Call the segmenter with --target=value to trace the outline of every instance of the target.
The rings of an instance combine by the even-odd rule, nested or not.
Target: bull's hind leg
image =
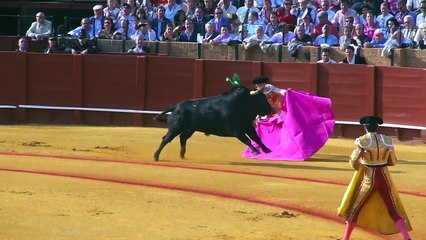
[[[267,147],[265,146],[256,132],[255,129],[250,129],[252,130],[249,130],[247,134],[251,140],[252,140],[258,144],[261,148],[264,153],[269,153],[272,151]]]
[[[256,155],[259,154],[259,150],[254,147],[251,143],[250,139],[245,135],[244,134],[242,135],[237,136],[238,139],[245,144],[250,148],[252,153]]]
[[[185,130],[180,136],[180,143],[181,147],[180,154],[181,159],[185,159],[186,147],[186,143],[188,139],[192,136],[195,131],[191,130]]]
[[[169,129],[168,133],[164,136],[161,142],[159,147],[155,153],[154,154],[154,160],[157,161],[159,160],[159,156],[162,150],[165,146],[167,144],[173,140],[180,132],[176,130],[173,130]]]

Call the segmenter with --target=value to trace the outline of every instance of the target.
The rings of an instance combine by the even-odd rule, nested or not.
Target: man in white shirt
[[[49,37],[52,33],[52,23],[49,21],[45,19],[45,14],[42,12],[38,12],[36,15],[36,21],[32,23],[29,29],[27,30],[26,35],[27,37],[31,37],[33,40],[40,41],[44,39]]]
[[[331,53],[329,48],[323,48],[321,51],[321,57],[322,59],[316,62],[319,63],[332,64],[336,64],[336,62],[330,58],[330,53]]]

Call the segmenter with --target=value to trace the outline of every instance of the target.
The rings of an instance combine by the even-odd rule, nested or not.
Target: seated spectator
[[[387,2],[383,2],[380,6],[381,14],[378,16],[377,16],[376,20],[379,24],[380,28],[386,28],[387,21],[391,18],[393,18],[393,16],[390,12],[388,3]]]
[[[185,24],[185,20],[187,19],[186,15],[184,11],[180,9],[180,10],[177,11],[173,18],[173,22],[175,27],[175,33],[179,33],[180,32],[176,32],[177,28],[182,27],[179,29],[183,29]]]
[[[347,46],[355,43],[355,41],[352,35],[352,27],[348,26],[347,25],[344,29],[343,36],[342,35],[339,39],[339,45],[341,50],[344,51]]]
[[[216,33],[218,33],[218,34],[222,32],[222,27],[227,25],[229,30],[230,23],[227,18],[223,16],[223,12],[221,8],[216,8],[214,12],[214,18],[209,21],[213,23],[214,23]]]
[[[340,7],[341,9],[337,11],[332,22],[334,26],[338,28],[339,30],[339,36],[343,36],[343,31],[345,26],[349,25],[353,27],[354,24],[358,23],[358,16],[355,10],[349,8],[349,1],[347,0],[341,0],[340,3]]]
[[[385,38],[389,39],[396,30],[398,30],[400,25],[399,24],[396,19],[392,17],[393,18],[389,18],[386,23],[386,28],[382,28]]]
[[[309,0],[298,0],[299,7],[296,9],[295,14],[297,17],[297,25],[300,25],[303,21],[303,19],[307,17],[308,14],[311,21],[312,24],[315,19],[316,19],[316,11],[315,6],[312,5]],[[305,30],[306,28],[308,26],[305,26]]]
[[[299,25],[303,26],[305,30],[305,34],[308,35],[312,36],[314,28],[313,19],[312,21],[311,15],[307,12],[302,16],[302,20],[300,24]]]
[[[143,46],[144,41],[144,37],[141,35],[137,35],[135,38],[135,47],[128,50],[127,53],[136,54],[145,53],[149,53],[150,51],[148,47]]]
[[[115,23],[115,28],[120,30],[123,20],[127,20],[128,24],[128,27],[131,32],[133,32],[135,31],[134,26],[135,28],[135,23],[137,20],[136,16],[132,13],[133,9],[131,5],[127,3],[123,3],[122,5],[122,9],[119,14]],[[131,35],[130,33],[129,37]]]
[[[170,19],[169,19],[164,16],[165,12],[165,8],[163,6],[159,6],[157,10],[157,17],[152,21],[151,26],[155,33],[156,32],[157,39],[161,41],[162,41],[166,27],[169,24],[173,25]]]
[[[320,46],[323,44],[325,44],[329,46],[337,46],[339,45],[339,41],[335,35],[330,34],[329,27],[328,25],[324,25],[322,28],[322,30],[323,34],[320,35],[315,39],[314,44],[316,46]]]
[[[407,38],[414,42],[415,42],[415,37],[418,30],[413,21],[413,20],[412,16],[408,15],[407,14],[404,18],[404,23],[405,27],[406,28],[402,29],[403,36]]]
[[[151,22],[156,18],[157,14],[157,10],[158,10],[157,6],[154,6],[153,1],[154,0],[142,0],[140,8],[143,8],[146,14],[147,18],[147,20]]]
[[[20,38],[18,41],[18,49],[15,51],[20,52],[26,52],[30,51],[28,49],[28,42],[27,38]]]
[[[368,36],[364,34],[363,24],[356,24],[355,29],[355,36],[352,38],[355,40],[354,45],[356,46],[363,47],[366,42],[371,42],[371,38]]]
[[[297,24],[297,19],[296,15],[292,14],[292,7],[293,3],[292,0],[284,0],[283,5],[283,6],[276,9],[276,11],[279,24],[283,22],[289,25],[289,30],[293,32]]]
[[[247,49],[257,46],[263,41],[267,41],[269,40],[269,36],[266,35],[262,26],[257,26],[255,30],[256,34],[249,37],[243,40],[243,46]]]
[[[133,40],[136,40],[136,36],[141,35],[143,36],[145,41],[155,41],[156,39],[156,34],[150,27],[150,23],[147,21],[141,21],[138,25],[135,33],[132,37]]]
[[[185,24],[185,30],[178,35],[178,41],[183,42],[197,42],[197,34],[195,30],[194,29],[194,25],[191,19],[186,19]]]
[[[233,35],[229,33],[229,26],[227,25],[223,25],[221,29],[221,34],[219,35],[215,38],[210,41],[211,44],[226,44],[235,37]]]
[[[375,21],[375,17],[372,11],[368,11],[366,15],[366,23],[364,26],[364,34],[370,37],[370,38],[374,38],[373,37],[375,30],[380,28],[379,24]]]
[[[365,26],[367,23],[367,13],[372,11],[372,7],[371,9],[370,5],[366,4],[362,4],[360,8],[359,20],[358,24],[359,23]]]
[[[249,37],[255,34],[255,30],[257,26],[262,26],[262,27],[266,26],[264,24],[259,18],[258,12],[254,11],[251,11],[248,17],[248,22],[246,26],[247,33]]]
[[[241,44],[244,40],[245,39],[248,37],[247,31],[245,27],[245,25],[240,25],[239,28],[238,34],[234,36],[233,40],[231,41],[233,45],[234,44]]]
[[[48,43],[48,47],[45,49],[42,50],[44,51],[42,52],[47,53],[64,52],[65,51],[65,47],[61,46],[59,46],[58,39],[55,37],[49,37]]]
[[[400,25],[404,24],[404,17],[406,16],[410,16],[412,17],[414,26],[416,26],[416,21],[415,23],[416,17],[417,17],[415,13],[409,10],[408,11],[407,5],[406,7],[407,1],[405,0],[398,0],[397,5],[399,10],[400,11],[396,12],[395,17],[400,24]]]
[[[400,30],[396,30],[388,40],[384,43],[384,47],[389,46],[397,48],[404,48],[413,47],[413,42],[409,39],[404,36]]]
[[[117,8],[117,0],[107,0],[107,8],[106,6],[103,10],[103,14],[106,18],[110,18],[111,19],[114,24],[115,22],[118,17],[119,12],[120,14],[120,10],[121,9]]]
[[[78,43],[71,47],[71,53],[74,54],[82,54],[95,53],[99,52],[99,49],[90,41],[89,43],[88,39],[87,34],[83,33],[78,36]]]
[[[237,7],[233,5],[232,1],[230,0],[220,0],[217,6],[221,8],[223,12],[224,16],[229,15],[236,15],[237,11]],[[237,17],[238,19],[238,16]]]
[[[174,31],[174,27],[171,23],[167,23],[169,24],[166,24],[166,27],[161,41],[176,41],[177,39],[177,37]]]
[[[317,18],[315,22],[318,23],[320,22],[318,13],[324,12],[327,13],[327,20],[332,24],[331,22],[333,21],[335,13],[335,11],[331,10],[330,7],[330,0],[321,0],[320,3],[320,7],[317,12]],[[336,30],[337,32],[337,29]]]
[[[39,41],[46,39],[52,34],[52,23],[49,21],[45,19],[45,14],[42,12],[38,12],[36,15],[36,21],[31,24],[30,28],[26,31],[26,36],[32,38],[32,40]]]
[[[94,15],[89,18],[92,28],[93,33],[92,34],[93,36],[97,36],[100,31],[102,30],[105,17],[104,15],[103,17],[103,6],[101,5],[95,5],[93,8]]]
[[[201,35],[204,36],[206,32],[206,24],[209,20],[210,19],[205,16],[204,15],[203,8],[200,6],[199,6],[195,8],[195,12],[193,17],[192,19],[194,26],[194,30]]]
[[[365,43],[364,46],[364,47],[371,48],[383,48],[385,43],[387,40],[384,36],[384,35],[383,31],[379,28],[374,32],[373,40],[369,43]]]
[[[235,14],[230,14],[226,16],[228,17],[227,18],[230,23],[230,33],[234,35],[234,36],[238,35],[239,28],[241,25],[241,24],[237,15]]]
[[[322,27],[327,24],[329,26],[330,34],[335,35],[337,38],[338,36],[338,31],[328,19],[328,14],[325,12],[321,12],[319,13],[318,14],[318,24],[315,25],[313,29],[312,36],[311,34],[312,39],[316,39],[315,38],[323,33],[322,31]]]
[[[203,37],[203,43],[208,43],[212,40],[218,36],[218,35],[215,30],[215,26],[213,22],[207,22],[205,26],[205,33]]]
[[[182,2],[180,5],[182,10],[184,10],[187,18],[192,19],[194,17],[196,6],[195,0],[186,0],[186,2]]]
[[[345,48],[345,52],[346,58],[343,59],[341,63],[348,64],[367,64],[367,63],[364,57],[359,56],[355,55],[354,51],[355,51],[354,47],[349,45]]]
[[[426,26],[424,26],[418,30],[420,31],[418,32],[421,32],[421,39],[419,40],[417,45],[418,49],[426,49]]]
[[[330,58],[330,56],[331,52],[329,48],[322,48],[321,51],[321,60],[317,61],[317,63],[334,64],[336,64],[336,62]]]
[[[273,13],[271,13],[269,18],[270,20],[270,22],[266,25],[265,30],[265,34],[266,34],[270,37],[274,35],[275,33],[279,32],[279,24],[278,20],[277,15],[274,11]]]
[[[295,30],[295,34],[294,38],[289,42],[293,43],[300,44],[304,46],[308,46],[312,45],[312,39],[310,35],[305,34],[304,28],[302,25],[298,25]]]
[[[79,37],[83,33],[87,35],[87,37],[91,39],[95,37],[93,34],[93,29],[90,23],[90,22],[89,18],[83,18],[81,21],[81,26],[78,27],[68,32],[68,36],[69,35],[73,37]]]
[[[105,18],[104,23],[103,22],[104,28],[98,33],[97,37],[100,39],[113,39],[113,35],[115,31],[114,25],[113,24],[113,20],[110,18]]]
[[[273,35],[266,43],[270,43],[274,44],[275,43],[279,43],[285,45],[287,45],[295,36],[295,34],[293,32],[289,31],[289,25],[285,23],[280,23],[281,31]]]
[[[113,39],[120,40],[130,40],[132,35],[134,35],[135,31],[135,29],[134,28],[130,28],[130,24],[128,20],[125,18],[121,18],[117,21],[119,21],[119,28],[115,31],[113,35]]]
[[[270,16],[274,11],[274,9],[272,7],[272,1],[270,0],[263,0],[263,6],[259,13],[259,18],[266,26],[269,22],[270,24]]]
[[[422,23],[426,23],[426,0],[422,0],[418,9],[420,10],[416,17],[416,26],[419,27]]]

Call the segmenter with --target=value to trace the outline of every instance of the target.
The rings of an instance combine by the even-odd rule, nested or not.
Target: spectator
[[[149,53],[150,51],[148,47],[143,46],[144,41],[144,37],[141,35],[137,35],[135,38],[135,47],[128,50],[127,53],[136,54],[145,53]]]
[[[354,18],[352,16],[348,16],[347,18],[346,16],[345,23],[346,23],[345,28],[346,26],[349,27],[354,30],[355,28]],[[354,33],[353,31],[352,34]]]
[[[135,29],[136,16],[132,14],[132,7],[130,4],[126,3],[125,2],[122,6],[122,9],[119,15],[115,24],[115,28],[119,30],[122,24],[122,20],[124,19],[128,21],[128,28],[133,32]]]
[[[180,4],[182,10],[184,11],[187,18],[192,19],[194,17],[196,5],[195,4],[195,0],[186,0],[186,3],[184,3]]]
[[[352,38],[355,40],[354,45],[361,47],[363,47],[365,43],[370,42],[371,42],[372,39],[368,36],[364,34],[364,32],[363,25],[359,23],[360,24],[356,24],[355,29],[355,36]]]
[[[267,36],[272,36],[276,33],[279,32],[279,24],[276,12],[272,12],[270,15],[270,22],[266,25],[265,30],[265,34],[269,35]]]
[[[265,25],[269,23],[270,21],[270,14],[274,11],[272,7],[272,3],[271,0],[263,0],[263,7],[259,14],[259,18],[263,23]]]
[[[210,22],[207,22],[205,26],[205,34],[203,36],[203,43],[208,43],[212,40],[218,36],[218,35],[215,30],[215,26],[214,23]]]
[[[110,18],[105,18],[104,23],[103,22],[104,28],[98,33],[97,37],[100,39],[113,39],[113,35],[115,31],[115,29],[113,25],[113,20]]]
[[[424,50],[422,49],[426,49],[426,26],[424,26],[418,30],[420,31],[418,32],[421,32],[421,37],[419,41],[418,39],[418,45],[417,43],[418,48]]]
[[[257,26],[261,26],[264,27],[264,23],[259,19],[259,16],[257,11],[253,11],[249,14],[248,21],[248,22],[246,26],[248,36],[251,36],[255,34],[255,30]]]
[[[145,10],[146,9],[142,7],[136,10],[136,12],[135,17],[136,15],[136,20],[138,21],[138,25],[140,21],[146,21],[148,20],[148,16]]]
[[[283,22],[288,24],[289,26],[289,30],[293,32],[297,24],[297,17],[293,14],[291,13],[292,9],[292,0],[284,0],[283,5],[283,6],[276,9],[277,16],[278,18],[278,22],[282,23]]]
[[[336,64],[336,62],[332,59],[330,57],[331,52],[329,48],[322,48],[321,53],[321,60],[317,61],[317,63],[334,64]]]
[[[205,0],[203,1],[204,3],[204,7],[203,11],[206,17],[208,17],[210,20],[214,18],[215,6],[213,2],[213,0]]]
[[[385,2],[380,5],[381,13],[383,13],[378,16],[377,16],[376,20],[379,24],[380,28],[386,28],[386,24],[389,19],[392,18],[393,18],[393,16],[389,11],[389,5]]]
[[[237,8],[233,5],[232,4],[231,0],[220,0],[218,4],[218,7],[222,9],[224,16],[227,16],[229,14],[237,14]]]
[[[141,21],[137,27],[137,29],[135,33],[132,37],[132,39],[136,40],[136,36],[141,35],[142,35],[145,41],[154,41],[157,39],[156,36],[155,32],[150,28],[150,24],[149,21],[148,21],[144,20],[146,21]]]
[[[267,41],[269,40],[269,36],[266,35],[262,26],[257,26],[255,29],[255,34],[243,40],[243,46],[247,49],[257,46],[263,41]]]
[[[404,18],[404,22],[405,28],[402,29],[402,32],[404,36],[405,37],[411,40],[411,41],[415,41],[415,37],[418,30],[414,23],[413,24],[413,19],[411,15],[406,15]]]
[[[420,2],[423,0],[407,0],[407,4],[406,5],[408,9],[409,10],[414,12],[420,8]],[[417,26],[419,26],[418,24]]]
[[[327,20],[331,23],[333,21],[335,14],[335,12],[334,11],[330,9],[330,1],[328,0],[321,0],[321,4],[319,9],[318,10],[317,18],[315,22],[315,23],[319,23],[320,21],[319,16],[318,14],[322,12],[328,13],[327,14]]]
[[[191,19],[187,19],[185,22],[185,30],[179,34],[178,39],[178,41],[183,42],[197,42],[197,33],[194,29],[194,25]]]
[[[104,17],[112,19],[113,23],[115,23],[116,19],[117,19],[120,12],[120,10],[117,6],[117,1],[115,0],[107,0],[107,8],[106,6],[103,10],[103,13]]]
[[[42,12],[38,12],[36,15],[36,21],[31,24],[30,28],[26,31],[26,36],[32,38],[32,40],[39,41],[43,40],[49,37],[52,33],[52,23],[49,21],[45,19],[45,14]]]
[[[128,20],[124,18],[120,18],[119,21],[119,28],[114,32],[113,37],[114,39],[119,40],[129,40],[131,39],[131,35],[132,37],[136,31],[131,29],[130,26],[130,24]]]
[[[294,43],[300,44],[306,46],[311,46],[312,44],[312,39],[310,35],[305,34],[305,30],[304,30],[302,25],[298,25],[295,30],[295,34],[294,38],[289,42]]]
[[[324,33],[318,36],[317,36],[314,42],[315,47],[316,46],[320,46],[324,44],[330,46],[337,46],[339,45],[339,41],[335,35],[330,34],[329,26],[328,25],[324,25],[322,28],[322,32]]]
[[[82,54],[95,53],[99,52],[99,50],[93,43],[88,41],[88,38],[86,33],[81,33],[78,37],[78,43],[71,47],[71,53],[74,54]]]
[[[382,27],[382,29],[384,33],[385,37],[385,38],[389,39],[395,31],[399,29],[399,24],[396,19],[392,17],[393,18],[388,19],[388,22],[387,20],[386,25],[387,27],[383,29]]]
[[[126,0],[126,2],[124,2],[130,6],[130,15],[132,16],[136,16],[136,11],[139,7],[138,8],[138,3],[136,3],[136,0]]]
[[[353,39],[352,32],[353,32],[352,27],[348,26],[347,25],[344,29],[344,33],[343,36],[340,36],[339,41],[339,45],[341,50],[344,51],[346,47],[350,44],[354,44],[355,42],[354,37]]]
[[[379,24],[375,21],[375,18],[372,11],[369,11],[366,16],[366,23],[364,26],[364,34],[372,38],[374,33],[376,29],[380,28]]]
[[[73,30],[69,31],[68,34],[69,35],[76,38],[83,34],[86,34],[88,38],[92,39],[93,37],[94,39],[95,35],[93,35],[93,29],[91,24],[89,18],[83,18],[81,21],[81,26],[78,27]]]
[[[237,9],[237,16],[238,16],[241,23],[243,24],[247,24],[248,22],[249,14],[254,11],[259,13],[259,9],[253,6],[254,2],[254,0],[245,0],[245,5]]]
[[[305,30],[305,34],[310,35],[312,36],[314,28],[314,25],[312,20],[311,15],[306,12],[305,15],[302,16],[302,22],[299,23],[299,25],[303,26]]]
[[[349,5],[348,0],[341,0],[340,7],[341,9],[337,11],[332,22],[335,27],[338,28],[339,32],[339,36],[343,36],[343,31],[345,26],[349,23],[346,21],[347,17],[352,17],[354,21],[353,21],[352,25],[358,23],[358,18],[357,14],[354,10],[349,8]]]
[[[227,16],[227,18],[230,23],[230,33],[234,35],[238,35],[239,28],[241,25],[241,23],[240,23],[237,15],[235,14],[231,14]]]
[[[210,41],[211,44],[226,44],[235,37],[229,32],[229,26],[227,25],[225,25],[221,27],[221,31],[220,35],[219,35]]]
[[[426,28],[426,23],[422,23],[419,27],[415,37],[414,40],[417,43],[419,43],[420,40],[423,39],[423,34],[422,36],[423,30],[424,29]]]
[[[205,34],[206,30],[205,26],[206,24],[209,20],[206,16],[204,16],[203,8],[201,7],[196,7],[195,12],[195,13],[192,19],[194,26],[194,30],[198,33],[203,36]]]
[[[297,24],[299,25],[303,22],[307,15],[308,16],[309,16],[311,20],[311,24],[316,18],[316,10],[310,6],[308,6],[309,2],[308,0],[298,0],[299,6],[296,10],[295,14],[297,17]],[[305,29],[306,31],[306,27],[305,25]]]
[[[366,25],[367,21],[367,13],[373,10],[372,9],[368,4],[365,4],[361,5],[361,9],[360,7],[361,13],[359,15],[359,23],[363,24],[361,25]]]
[[[395,14],[395,17],[400,24],[401,26],[404,22],[404,17],[410,15],[413,19],[414,26],[416,26],[416,21],[415,23],[416,17],[417,17],[415,13],[411,11],[409,11],[406,5],[406,0],[398,0],[398,7],[399,11]]]
[[[172,23],[168,23],[166,26],[166,28],[164,32],[162,37],[162,41],[176,41],[177,39],[177,37],[174,31],[174,27]]]
[[[233,43],[236,43],[241,44],[244,40],[245,39],[248,37],[247,31],[245,25],[240,25],[239,28],[238,33],[235,37],[234,35]]]
[[[383,31],[379,28],[375,30],[374,34],[373,39],[370,43],[366,43],[364,46],[364,47],[371,48],[384,48],[384,45],[387,40],[384,36],[384,35]]]
[[[180,9],[180,11],[179,9],[173,18],[175,20],[173,21],[175,29],[174,27],[174,30],[175,34],[179,34],[180,32],[184,31],[185,27],[184,28],[186,17],[186,16],[184,11]]]
[[[345,52],[346,58],[343,59],[341,63],[348,64],[367,64],[367,63],[364,57],[358,56],[354,54],[355,49],[354,48],[354,47],[350,45],[345,48]]]
[[[148,20],[151,22],[157,17],[157,13],[158,9],[157,7],[153,5],[153,0],[143,0],[140,8],[143,8],[146,14]]]
[[[89,18],[92,28],[92,35],[96,37],[103,27],[104,20],[105,18],[103,15],[103,6],[101,5],[95,5],[93,8],[94,14],[95,15]]]
[[[211,19],[210,22],[214,23],[216,33],[218,33],[218,34],[222,32],[222,27],[226,25],[228,30],[230,29],[230,23],[227,19],[223,17],[223,12],[221,8],[216,8],[214,12],[214,19]]]
[[[49,37],[48,42],[48,47],[44,49],[43,50],[44,53],[48,53],[63,52],[65,51],[65,47],[61,46],[59,46],[58,39],[55,37]]]
[[[426,0],[422,0],[420,3],[419,9],[420,11],[416,18],[416,26],[419,27],[422,23],[426,23]]]
[[[20,52],[27,52],[29,51],[28,46],[28,42],[27,38],[23,38],[25,37],[18,39],[18,49],[15,51]]]
[[[335,35],[336,37],[338,36],[338,32],[337,30],[332,23],[328,20],[328,16],[326,12],[322,12],[318,13],[318,24],[315,25],[311,36],[314,40],[317,36],[322,34],[322,28],[324,25],[328,25],[329,26],[330,34]]]
[[[386,42],[385,41],[384,47],[388,46],[392,48],[402,48],[413,47],[413,45],[414,45],[412,41],[404,36],[400,30],[396,30]]]
[[[275,34],[269,39],[268,43],[280,43],[284,45],[287,45],[295,36],[295,34],[293,32],[289,31],[289,25],[285,23],[280,23],[280,25],[281,31]]]
[[[157,12],[157,18],[154,19],[151,26],[152,28],[155,32],[158,39],[156,40],[159,40],[163,37],[166,27],[168,24],[172,24],[172,21],[169,19],[165,17],[165,9],[163,6],[159,6]]]

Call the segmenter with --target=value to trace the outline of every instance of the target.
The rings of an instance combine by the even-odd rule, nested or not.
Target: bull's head
[[[262,92],[258,90],[253,90],[255,91],[250,91],[251,99],[252,106],[255,113],[255,114],[263,116],[266,115],[270,114],[272,109],[271,106],[267,100],[266,95],[262,93]]]

